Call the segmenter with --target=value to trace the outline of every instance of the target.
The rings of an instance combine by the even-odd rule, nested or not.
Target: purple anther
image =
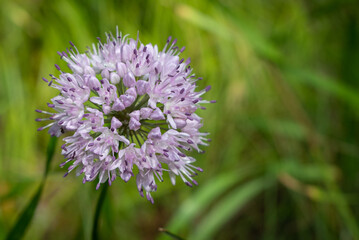
[[[184,154],[185,153],[179,152],[177,154],[182,157],[186,157],[186,155]]]
[[[169,36],[167,40],[167,44],[168,43],[171,41],[172,37],[173,36]]]
[[[53,108],[55,107],[55,105],[50,103],[47,103],[48,107]]]
[[[56,64],[55,63],[55,68],[59,71],[61,71],[60,67]]]

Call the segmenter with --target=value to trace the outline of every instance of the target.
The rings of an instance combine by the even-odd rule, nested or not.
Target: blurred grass
[[[28,204],[21,213],[19,217],[7,235],[6,239],[13,240],[18,239],[22,239],[27,229],[31,222],[40,200],[47,176],[49,172],[51,164],[55,151],[57,141],[57,137],[51,137],[47,150],[46,157],[46,164],[42,180],[40,185],[38,189]]]
[[[188,239],[359,239],[358,219],[359,161],[359,93],[359,25],[357,1],[303,1],[263,0],[241,1],[232,0],[210,1],[201,0],[195,1],[94,1],[46,1],[2,0],[0,11],[0,132],[0,238],[4,238],[27,203],[41,180],[46,154],[48,135],[44,132],[38,133],[34,109],[43,107],[57,93],[39,80],[54,72],[54,63],[64,66],[56,53],[68,47],[68,41],[73,41],[82,51],[107,31],[114,31],[117,24],[121,31],[135,37],[138,30],[142,42],[157,43],[161,49],[169,35],[176,37],[180,46],[187,46],[183,57],[191,57],[196,75],[204,77],[199,86],[212,85],[212,90],[204,97],[218,101],[199,113],[204,119],[204,131],[209,131],[213,141],[204,154],[195,154],[199,166],[206,171],[198,177],[199,187],[190,189],[180,182],[174,187],[167,181],[159,185],[159,190],[154,194],[155,205],[149,204],[138,195],[134,180],[127,183],[116,182],[108,190],[99,222],[99,235],[104,239],[170,239],[169,235],[159,232],[160,226],[175,235]],[[32,223],[26,232],[25,239],[90,239],[94,210],[99,193],[92,184],[83,184],[73,174],[64,179],[62,170],[55,163],[51,170]],[[62,158],[57,148],[54,161],[60,163]]]

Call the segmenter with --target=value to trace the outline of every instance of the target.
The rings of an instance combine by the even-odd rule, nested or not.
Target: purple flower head
[[[173,185],[178,175],[189,186],[198,183],[192,178],[201,169],[194,166],[195,159],[187,155],[193,149],[200,152],[200,145],[207,145],[206,133],[201,133],[202,119],[195,113],[198,108],[204,108],[202,104],[213,102],[202,99],[202,95],[208,91],[210,87],[197,91],[196,81],[200,79],[195,77],[189,65],[190,60],[185,61],[178,56],[185,48],[179,49],[170,37],[163,50],[159,51],[157,45],[148,44],[144,45],[140,41],[128,38],[117,32],[116,36],[107,33],[107,42],[94,44],[92,50],[85,54],[79,52],[73,43],[67,53],[61,53],[61,57],[67,64],[71,71],[65,72],[55,65],[60,72],[59,78],[51,75],[51,84],[44,80],[47,84],[61,92],[48,103],[52,111],[35,110],[49,117],[39,118],[35,121],[51,121],[48,125],[39,128],[38,130],[49,128],[50,135],[58,137],[67,131],[68,136],[64,138],[65,143],[62,147],[62,153],[66,160],[60,166],[62,167],[69,163],[67,174],[76,169],[76,175],[83,175],[83,183],[98,179],[97,189],[104,182],[111,184],[118,177],[126,182],[135,176],[140,195],[153,202],[151,192],[156,191],[158,181],[163,181],[163,172],[168,172]]]

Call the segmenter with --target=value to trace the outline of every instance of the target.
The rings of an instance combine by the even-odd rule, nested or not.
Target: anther
[[[61,71],[60,67],[56,64],[55,63],[55,68],[59,71]]]

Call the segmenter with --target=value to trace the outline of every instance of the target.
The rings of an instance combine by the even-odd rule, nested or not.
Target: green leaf
[[[340,99],[345,102],[355,110],[358,110],[359,106],[359,96],[356,89],[352,88],[349,86],[339,81],[334,80],[329,77],[323,76],[314,72],[300,70],[294,69],[284,69],[285,72],[289,80],[296,81],[326,92]]]
[[[48,145],[47,152],[47,157],[46,164],[43,177],[41,184],[35,194],[22,212],[10,231],[9,232],[6,239],[8,240],[12,240],[21,239],[24,235],[31,222],[36,209],[40,199],[46,179],[55,150],[57,139],[56,137],[51,137]]]
[[[37,191],[29,203],[20,215],[20,216],[11,230],[10,230],[6,239],[8,240],[12,240],[21,239],[25,233],[27,228],[30,224],[37,206],[40,199],[44,184],[42,183],[39,187]]]
[[[338,170],[333,165],[325,163],[318,163],[314,162],[308,163],[303,163],[296,159],[284,159],[271,166],[272,170],[277,174],[285,172],[294,177],[300,181],[307,182],[332,182],[338,174]]]
[[[347,200],[343,194],[339,191],[335,190],[330,192],[330,196],[329,196],[332,201],[334,206],[335,206],[339,213],[346,227],[350,232],[353,238],[351,239],[359,239],[359,229],[357,221],[355,215],[351,210]]]
[[[46,165],[44,173],[43,181],[45,181],[46,178],[50,169],[51,162],[53,158],[55,151],[55,149],[57,141],[57,137],[51,137],[47,148],[47,156]]]
[[[184,202],[173,217],[171,221],[166,228],[173,232],[177,232],[185,226],[191,221],[205,210],[214,200],[220,196],[238,181],[242,180],[252,174],[255,169],[247,167],[240,170],[220,175],[214,178],[205,185],[201,187],[195,195]]]
[[[232,38],[231,34],[229,30],[224,24],[219,22],[215,19],[209,15],[203,13],[188,5],[184,4],[181,4],[177,6],[176,11],[177,15],[178,15],[182,18],[190,22],[207,31],[224,39],[231,40]]]
[[[262,191],[270,186],[274,183],[274,178],[269,179],[265,178],[260,178],[262,179],[257,179],[245,184],[246,185],[241,185],[236,189],[230,193],[219,202],[214,207],[204,218],[200,223],[193,234],[190,237],[190,239],[202,240],[203,239],[212,239],[215,233],[219,231],[221,227],[242,208],[243,208],[246,203],[253,199]]]

